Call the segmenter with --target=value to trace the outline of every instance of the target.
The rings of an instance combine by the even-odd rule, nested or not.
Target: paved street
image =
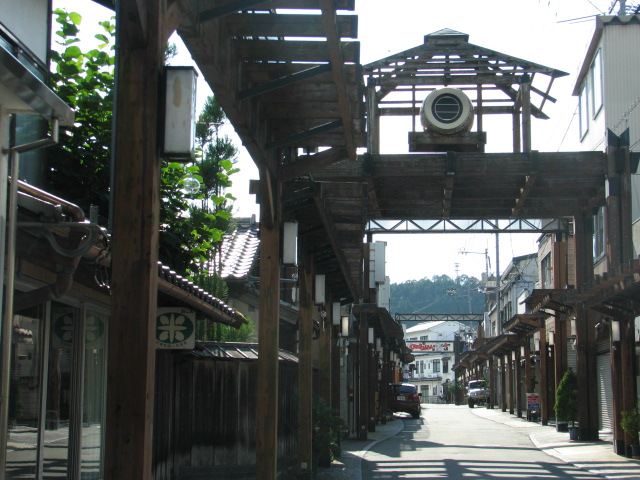
[[[467,406],[462,408],[450,405],[429,405],[428,409],[423,410],[423,418],[416,420],[404,419],[405,427],[400,433],[374,446],[366,456],[363,465],[363,479],[374,479],[437,478],[458,479],[468,478],[481,479],[517,479],[521,478],[570,479],[592,479],[599,478],[588,474],[542,452],[533,445],[528,435],[521,430],[474,415]]]
[[[640,463],[616,455],[612,452],[610,443],[602,442],[589,443],[569,442],[567,433],[557,433],[554,428],[525,421],[498,410],[449,405],[423,405],[421,419],[399,418],[377,430],[368,446],[353,440],[344,442],[345,455],[329,469],[320,473],[317,479],[326,480],[358,479],[368,480],[423,479],[440,478],[454,480],[473,479],[477,480],[510,479],[591,480],[606,478],[640,479]]]

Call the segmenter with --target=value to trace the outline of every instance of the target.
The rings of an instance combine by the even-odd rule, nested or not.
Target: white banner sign
[[[195,312],[191,310],[177,307],[164,307],[157,309],[156,328],[156,348],[161,349],[193,349],[195,346]]]

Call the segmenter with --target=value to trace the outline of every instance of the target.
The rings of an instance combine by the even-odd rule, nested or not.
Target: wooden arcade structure
[[[113,303],[110,334],[105,479],[151,479],[155,355],[151,333],[156,306],[159,179],[159,160],[156,125],[164,47],[171,33],[177,30],[261,173],[254,192],[260,204],[260,307],[257,418],[257,469],[265,480],[277,478],[278,328],[282,266],[282,223],[297,222],[299,245],[299,330],[298,437],[300,473],[307,473],[311,463],[311,430],[313,314],[319,308],[313,297],[315,275],[325,275],[327,290],[325,303],[358,304],[359,343],[366,346],[369,326],[386,341],[381,359],[387,362],[393,350],[403,351],[392,339],[400,334],[375,306],[375,288],[367,279],[368,251],[362,242],[369,219],[454,219],[573,218],[579,285],[587,285],[593,277],[589,227],[593,208],[604,199],[605,181],[619,178],[623,187],[629,171],[628,149],[599,152],[549,153],[531,151],[530,118],[542,118],[552,81],[565,73],[469,44],[467,36],[450,30],[428,36],[424,45],[363,67],[359,66],[356,17],[353,0],[157,0],[151,1],[121,0],[117,14],[119,37],[118,103],[115,136],[116,170],[113,257]],[[473,88],[478,133],[487,114],[510,114],[513,118],[513,152],[496,154],[476,150],[380,154],[378,117],[390,114],[417,115],[420,94],[441,85]],[[362,389],[359,417],[366,431],[370,411],[369,358],[365,347],[360,350]],[[629,191],[608,189],[607,203],[619,206],[619,215],[609,220],[626,227]],[[609,238],[615,264],[630,260],[630,234],[622,226],[623,236]],[[319,341],[327,347],[323,366],[331,365],[332,326],[329,313]],[[411,97],[394,107],[383,102],[395,91]],[[329,378],[318,387],[328,399],[336,394]],[[588,341],[586,319],[578,328],[578,343]],[[540,76],[550,80],[542,89],[532,85]],[[578,361],[588,365],[587,348]],[[534,106],[532,93],[542,100]],[[420,140],[414,145],[434,144]]]

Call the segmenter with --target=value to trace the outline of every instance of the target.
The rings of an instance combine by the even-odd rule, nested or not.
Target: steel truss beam
[[[484,313],[473,314],[475,313],[446,313],[440,314],[430,313],[395,313],[395,320],[398,322],[417,322],[444,321],[475,322],[482,323],[484,320]]]
[[[431,220],[369,220],[366,226],[366,232],[374,234],[393,233],[557,233],[569,231],[569,220],[565,218],[556,218],[552,219],[497,219],[453,220],[449,219]]]

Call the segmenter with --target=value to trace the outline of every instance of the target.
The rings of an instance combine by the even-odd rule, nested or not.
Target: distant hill
[[[456,280],[445,275],[441,275],[427,279],[415,280],[397,284],[391,284],[390,290],[391,300],[391,314],[402,313],[482,313],[484,308],[485,295],[479,292],[480,282],[477,278],[463,275]]]

